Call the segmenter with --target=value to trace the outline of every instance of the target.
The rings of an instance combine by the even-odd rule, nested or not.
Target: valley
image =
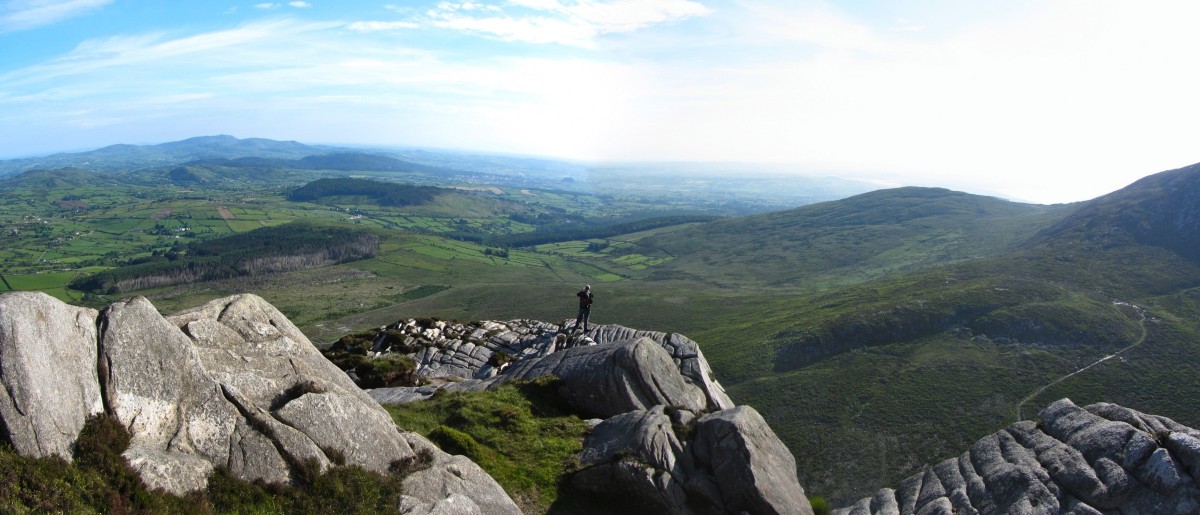
[[[757,408],[796,457],[801,485],[840,506],[961,452],[972,442],[1065,396],[1082,405],[1106,401],[1200,425],[1200,293],[1200,230],[1194,222],[1200,167],[1165,172],[1093,201],[1051,206],[1022,204],[935,188],[873,189],[830,179],[772,179],[742,191],[687,166],[655,174],[545,160],[408,150],[378,155],[265,140],[204,140],[200,144],[110,149],[98,155],[40,159],[46,171],[7,161],[0,196],[0,288],[43,291],[74,304],[99,307],[124,296],[145,295],[165,314],[238,292],[254,292],[277,307],[317,344],[405,318],[436,317],[450,321],[540,319],[557,323],[574,316],[573,293],[586,282],[597,291],[594,321],[685,335],[699,343],[732,399]],[[246,268],[243,258],[220,265],[231,272],[198,280],[114,290],[85,286],[85,279],[146,266],[180,266],[198,258],[203,245],[287,242],[280,229],[345,238],[352,234],[376,239],[368,250],[341,260],[321,260],[287,269]],[[369,181],[380,188],[429,188],[420,201],[396,206],[359,191],[295,199],[297,189],[327,179]]]

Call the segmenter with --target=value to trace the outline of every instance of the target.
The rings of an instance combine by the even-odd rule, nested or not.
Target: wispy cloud
[[[690,0],[509,0],[503,4],[466,0],[461,2],[444,1],[418,14],[412,8],[390,4],[384,6],[410,18],[405,21],[413,25],[425,25],[471,33],[504,41],[545,44],[590,45],[595,38],[607,34],[630,32],[656,25],[708,14],[713,11],[699,2]],[[377,30],[387,26],[375,24]],[[407,29],[411,25],[396,25]]]
[[[414,29],[422,27],[419,23],[407,21],[361,21],[351,23],[347,26],[352,30],[360,32],[371,32],[404,29]]]
[[[366,142],[401,141],[412,144],[446,145],[451,141],[470,141],[475,148],[532,150],[543,145],[555,149],[549,154],[587,156],[623,108],[621,97],[642,73],[627,64],[598,62],[577,58],[523,58],[496,56],[483,61],[441,50],[398,47],[394,39],[347,29],[351,26],[340,22],[315,23],[273,18],[232,29],[179,37],[159,33],[103,38],[80,43],[73,51],[50,61],[0,74],[0,134],[24,120],[37,119],[42,133],[29,126],[19,134],[23,141],[37,142],[52,135],[54,126],[72,126],[108,141],[150,119],[163,128],[156,138],[215,132],[326,140],[332,137],[318,134],[319,127],[339,127],[337,140]],[[282,132],[274,127],[282,123],[292,128]]]
[[[9,0],[0,2],[0,33],[14,32],[31,29],[51,24],[97,10],[112,2],[112,0]]]
[[[274,2],[266,2],[260,3],[254,5],[255,8],[265,10],[271,10],[278,9],[284,6],[286,4]],[[286,3],[287,6],[300,9],[312,7],[311,3],[304,1],[291,1]]]

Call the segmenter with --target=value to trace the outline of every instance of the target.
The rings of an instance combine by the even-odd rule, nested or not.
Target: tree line
[[[373,257],[378,250],[380,237],[366,229],[320,225],[304,221],[298,221],[282,226],[262,229],[206,241],[196,242],[183,246],[183,251],[131,261],[128,265],[73,280],[69,286],[74,289],[92,293],[110,294],[149,288],[275,273],[325,266]]]
[[[721,218],[714,216],[686,215],[651,218],[605,226],[587,226],[553,227],[525,233],[497,235],[463,232],[457,232],[446,235],[460,240],[478,243],[500,248],[515,248],[570,241],[608,238],[626,234],[688,223],[707,223]]]
[[[355,178],[327,178],[313,181],[293,191],[288,198],[293,201],[310,201],[333,196],[363,196],[373,199],[380,205],[398,207],[423,204],[432,201],[435,196],[443,191],[441,188],[406,184],[389,183]]]

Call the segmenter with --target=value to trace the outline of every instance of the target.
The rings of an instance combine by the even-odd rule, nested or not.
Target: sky
[[[939,186],[1037,203],[1079,202],[1113,191],[1147,175],[1200,162],[1200,37],[1200,3],[1193,0],[873,0],[476,0],[450,1],[0,0],[0,159],[91,149],[118,143],[149,144],[217,134],[328,144],[411,146],[557,157],[588,161],[708,161],[785,164],[797,173],[873,180],[885,185]]]

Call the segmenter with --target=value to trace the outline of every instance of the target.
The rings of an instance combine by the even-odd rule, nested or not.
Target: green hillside
[[[810,205],[787,211],[731,219],[641,240],[639,247],[658,250],[676,257],[671,264],[655,270],[650,279],[674,276],[685,277],[720,285],[751,285],[776,287],[825,288],[1006,252],[1071,211],[1071,206],[1050,207],[1016,203],[942,189],[910,187],[872,192],[842,200]]]

